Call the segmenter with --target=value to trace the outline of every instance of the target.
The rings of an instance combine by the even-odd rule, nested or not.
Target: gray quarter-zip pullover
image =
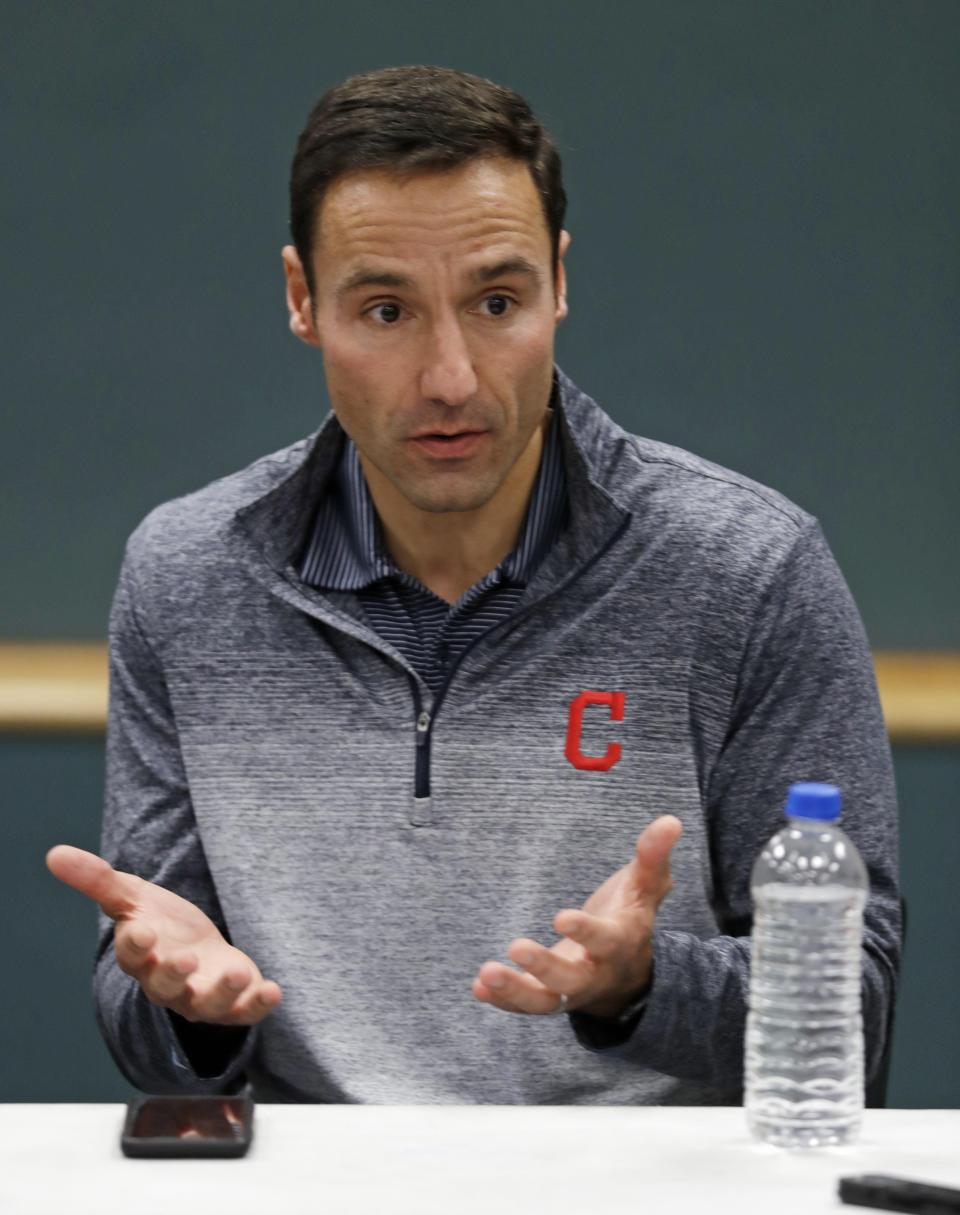
[[[153,1006],[113,959],[111,923],[103,920],[95,983],[99,1021],[116,1061],[135,1085],[156,1091],[217,1091],[245,1070],[261,1099],[358,1102],[718,1103],[739,1101],[750,946],[750,866],[780,821],[787,785],[796,780],[831,780],[844,790],[843,826],[861,851],[872,881],[865,917],[863,997],[869,1073],[881,1057],[900,958],[896,817],[890,758],[863,626],[815,520],[775,492],[678,449],[628,435],[558,370],[570,523],[528,583],[514,614],[472,642],[436,698],[402,656],[368,626],[353,594],[309,588],[297,574],[310,523],[341,448],[342,432],[332,416],[317,434],[149,515],[130,539],[111,616],[111,691],[104,853],[112,863],[196,901],[284,992],[284,1003],[253,1032],[210,1031],[236,1048],[218,1076],[186,1056],[167,1013]],[[653,993],[635,1031],[618,1047],[594,1051],[576,1019],[507,1015],[473,999],[470,978],[519,934],[550,942],[555,911],[579,904],[632,854],[638,832],[665,811],[685,824],[672,860],[673,886],[656,919]]]

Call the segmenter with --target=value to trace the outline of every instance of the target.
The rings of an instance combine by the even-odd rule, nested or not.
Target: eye
[[[516,303],[513,299],[501,294],[488,295],[482,303],[493,306],[492,316],[497,317],[504,316],[512,307]]]
[[[387,327],[392,326],[400,317],[401,310],[398,304],[390,302],[384,302],[369,309],[367,315],[374,317],[382,326]]]

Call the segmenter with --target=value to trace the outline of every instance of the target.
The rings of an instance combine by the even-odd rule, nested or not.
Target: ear
[[[294,246],[286,246],[281,250],[286,280],[286,299],[289,316],[289,324],[292,334],[307,344],[320,349],[321,343],[312,312],[312,302],[301,260]]]
[[[563,230],[560,235],[557,264],[555,294],[556,292],[556,301],[555,318],[558,323],[568,316],[566,272],[563,260],[571,241],[571,237],[569,231]]]

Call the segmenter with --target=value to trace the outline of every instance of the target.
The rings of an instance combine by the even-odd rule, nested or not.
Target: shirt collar
[[[304,582],[319,589],[357,591],[387,577],[410,578],[395,566],[383,547],[380,526],[354,443],[346,440],[336,471],[318,508],[312,533],[301,563],[300,576]],[[497,580],[524,587],[563,529],[567,507],[566,477],[557,416],[554,410],[548,427],[540,464],[517,545],[494,572]]]

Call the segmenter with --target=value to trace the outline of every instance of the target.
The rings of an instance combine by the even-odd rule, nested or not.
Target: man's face
[[[526,165],[501,157],[473,161],[455,170],[400,176],[386,169],[357,172],[336,180],[323,200],[314,253],[315,296],[310,301],[295,250],[284,249],[293,332],[322,350],[332,408],[364,460],[413,506],[431,512],[475,510],[493,499],[525,452],[539,451],[537,429],[544,418],[551,390],[555,326],[566,313],[563,263],[553,284],[551,240],[537,192]]]

